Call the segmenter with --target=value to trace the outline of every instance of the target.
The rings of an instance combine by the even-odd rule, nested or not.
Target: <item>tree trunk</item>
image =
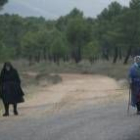
[[[30,67],[32,64],[32,57],[31,54],[28,58],[29,64]]]
[[[130,46],[127,52],[127,54],[124,60],[124,64],[127,64],[132,51],[132,47]]]
[[[36,59],[36,62],[39,63],[41,59],[40,53],[38,53],[35,59]]]
[[[78,51],[79,61],[80,62],[82,58],[81,53],[81,47],[78,47]]]
[[[115,64],[117,62],[118,56],[118,47],[115,47],[114,52],[114,56],[113,63]]]
[[[76,63],[79,63],[81,60],[81,47],[79,47],[75,50],[74,54],[74,58]]]
[[[44,50],[43,53],[44,60],[47,61],[47,57],[46,48],[42,49]]]
[[[119,59],[122,60],[122,51],[123,50],[119,49]]]

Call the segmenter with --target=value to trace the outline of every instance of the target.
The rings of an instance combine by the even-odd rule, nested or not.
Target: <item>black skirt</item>
[[[20,84],[13,82],[5,82],[7,83],[3,83],[2,88],[2,92],[1,97],[4,103],[12,104],[25,102],[24,101],[24,97],[23,99],[24,94],[20,86]]]

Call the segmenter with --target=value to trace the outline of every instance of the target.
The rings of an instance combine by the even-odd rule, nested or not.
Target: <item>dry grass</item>
[[[66,62],[68,63],[61,62],[60,65],[58,65],[54,63],[45,62],[37,63],[33,65],[29,66],[28,62],[21,60],[19,61],[15,61],[11,63],[19,70],[17,71],[19,71],[23,86],[37,85],[40,84],[56,84],[62,81],[61,77],[57,75],[59,75],[61,73],[71,73],[90,74],[95,74],[108,76],[112,78],[114,78],[118,80],[123,79],[127,79],[128,75],[128,71],[130,66],[130,64],[126,65],[123,65],[122,62],[118,62],[117,64],[112,64],[111,62],[101,61],[91,64],[87,61],[83,61],[78,64],[76,64],[72,62]],[[0,69],[2,66],[3,65],[0,65]]]
[[[13,62],[14,66],[22,73],[32,73],[32,75],[31,76],[36,74],[36,73],[40,75],[41,74],[48,76],[46,75],[52,73],[58,74],[61,73],[74,73],[91,74],[97,74],[104,75],[115,78],[116,79],[122,79],[127,78],[129,68],[131,64],[130,63],[127,65],[123,65],[122,62],[118,62],[117,64],[112,64],[111,62],[101,61],[97,62],[93,64],[91,64],[87,61],[83,61],[78,64],[76,64],[72,62],[65,62],[67,63],[62,62],[58,65],[54,63],[45,62],[37,63],[33,65],[29,66],[27,62],[25,61],[19,62]]]
[[[46,62],[36,63],[30,66],[29,65],[27,61],[21,60],[20,61],[16,61],[12,62],[13,64],[18,70],[23,78],[23,80],[29,78],[27,79],[32,79],[36,77],[37,75],[40,76],[47,76],[47,78],[50,73],[60,74],[58,73],[71,73],[94,74],[98,74],[107,76],[112,77],[116,79],[123,79],[127,78],[129,68],[131,64],[130,63],[127,65],[123,65],[122,62],[118,62],[117,64],[113,64],[110,62],[103,61],[99,61],[93,64],[91,64],[87,61],[83,61],[78,64],[76,64],[73,62],[65,62],[67,63],[62,62],[58,65],[54,63]],[[1,63],[0,65],[0,69],[2,67]],[[31,80],[31,83],[35,82],[34,81]]]

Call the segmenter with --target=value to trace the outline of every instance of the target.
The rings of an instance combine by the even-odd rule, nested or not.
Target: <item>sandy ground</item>
[[[0,140],[31,140],[29,139],[38,140],[113,140],[140,140],[139,131],[140,125],[139,123],[140,119],[131,108],[129,116],[128,116],[126,111],[127,109],[128,91],[121,88],[119,84],[113,79],[108,77],[96,75],[96,76],[91,75],[65,74],[61,75],[63,82],[53,86],[31,87],[25,90],[29,92],[32,92],[33,96],[29,97],[24,104],[19,106],[20,115],[17,117],[12,116],[8,118],[0,118]]]
[[[28,92],[32,92],[34,96],[29,99],[26,100],[26,103],[21,106],[21,109],[25,109],[24,114],[28,115],[34,113],[38,110],[39,111],[39,115],[45,111],[48,113],[57,113],[61,111],[67,111],[75,109],[81,109],[83,106],[88,105],[99,104],[103,103],[110,102],[110,100],[115,101],[127,95],[126,90],[122,89],[118,83],[113,79],[108,77],[96,75],[97,76],[89,75],[68,74],[62,74],[61,76],[63,80],[63,82],[56,85],[51,86],[35,87],[30,87]],[[47,110],[41,110],[42,107],[43,109],[45,105],[46,109]]]

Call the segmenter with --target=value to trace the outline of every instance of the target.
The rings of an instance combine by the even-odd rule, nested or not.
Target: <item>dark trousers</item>
[[[136,105],[137,107],[137,111],[140,112],[140,103],[139,101]]]
[[[9,114],[9,105],[11,104],[7,103],[4,103],[5,113],[5,114]],[[17,113],[17,104],[16,103],[11,105],[13,105],[13,112],[16,113]]]

